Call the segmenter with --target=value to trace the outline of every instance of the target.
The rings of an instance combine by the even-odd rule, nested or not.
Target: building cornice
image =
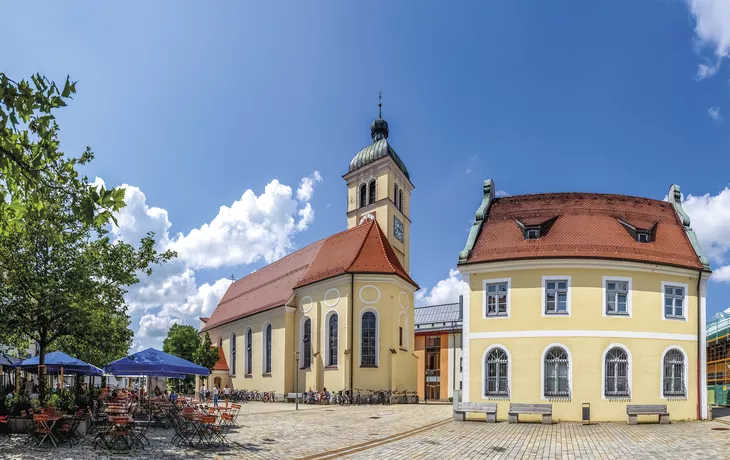
[[[499,272],[517,270],[546,269],[554,268],[559,269],[604,269],[647,272],[664,274],[674,276],[683,276],[693,278],[698,278],[699,271],[695,269],[668,266],[659,264],[602,259],[562,258],[545,258],[541,259],[527,259],[476,263],[459,265],[458,269],[462,274],[471,273],[480,273]]]
[[[411,219],[396,207],[394,202],[388,197],[378,200],[363,207],[359,207],[347,212],[347,218],[351,217],[364,213],[375,210],[379,207],[384,205],[391,204],[392,208],[396,212],[404,219],[410,223],[412,223]]]
[[[385,169],[390,169],[402,184],[403,183],[410,193],[415,188],[413,184],[398,167],[394,160],[388,155],[350,172],[347,173],[341,177],[349,183],[358,179],[368,179],[375,176],[379,172]]]
[[[408,292],[412,293],[416,291],[416,287],[408,283],[401,278],[397,275],[387,275],[365,274],[355,274],[354,280],[355,282],[372,283],[390,283],[395,284]]]

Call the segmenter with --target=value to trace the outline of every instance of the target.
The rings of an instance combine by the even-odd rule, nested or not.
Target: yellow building
[[[484,182],[484,195],[464,250],[460,254],[459,269],[469,287],[464,296],[463,341],[463,389],[461,401],[498,403],[497,419],[507,419],[509,403],[552,403],[554,420],[581,421],[581,405],[589,402],[593,421],[626,421],[626,404],[666,404],[673,420],[707,418],[705,326],[706,282],[710,274],[708,261],[702,254],[688,217],[681,207],[679,186],[670,187],[668,202],[626,196],[582,193],[556,193],[495,198],[493,181]]]
[[[233,283],[209,318],[201,318],[201,334],[208,333],[224,354],[213,373],[214,382],[237,389],[276,391],[277,397],[295,391],[295,381],[299,380],[298,393],[310,389],[336,391],[348,389],[415,391],[417,360],[413,353],[414,341],[414,292],[419,288],[409,275],[410,195],[413,188],[406,168],[387,140],[389,133],[387,122],[379,116],[370,127],[373,142],[354,156],[344,177],[347,184],[347,230],[311,244]]]

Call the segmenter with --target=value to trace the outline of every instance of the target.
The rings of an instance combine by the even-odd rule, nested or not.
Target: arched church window
[[[373,204],[376,200],[376,181],[373,179],[369,184],[369,200],[368,204]]]
[[[304,323],[303,327],[302,342],[302,369],[307,369],[311,367],[312,350],[311,343],[311,319],[307,318]]]
[[[367,204],[367,186],[363,183],[360,188],[360,198],[359,196],[360,202],[360,207],[365,207]]]
[[[396,184],[394,184],[394,192],[393,201],[396,206],[396,209],[398,206],[398,185]]]
[[[403,211],[403,193],[402,188],[400,191],[399,189],[398,204],[398,208],[402,213]]]

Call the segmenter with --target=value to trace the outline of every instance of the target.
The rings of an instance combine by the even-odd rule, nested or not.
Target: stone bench
[[[518,423],[520,414],[533,414],[542,415],[542,424],[552,424],[552,404],[510,404],[508,415],[508,423]]]
[[[298,399],[301,403],[303,400],[303,393],[287,393],[285,398],[288,402],[290,400],[294,400]]]
[[[492,423],[496,422],[497,403],[488,403],[460,402],[454,406],[454,419],[458,421],[464,421],[467,412],[471,412],[486,413],[486,422],[490,422]]]
[[[658,415],[660,425],[661,424],[670,424],[670,417],[666,405],[627,405],[628,425],[636,425],[638,422],[638,415]]]

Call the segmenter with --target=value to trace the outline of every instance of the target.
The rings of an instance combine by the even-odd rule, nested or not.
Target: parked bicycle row
[[[354,394],[347,390],[336,391],[331,393],[325,389],[320,393],[314,392],[310,390],[303,395],[303,402],[306,404],[335,404],[343,406],[356,405],[376,405],[374,404],[388,405],[393,403],[400,404],[417,404],[419,401],[418,396],[415,391],[401,391],[395,392],[391,390],[380,390],[358,389],[356,388]]]

